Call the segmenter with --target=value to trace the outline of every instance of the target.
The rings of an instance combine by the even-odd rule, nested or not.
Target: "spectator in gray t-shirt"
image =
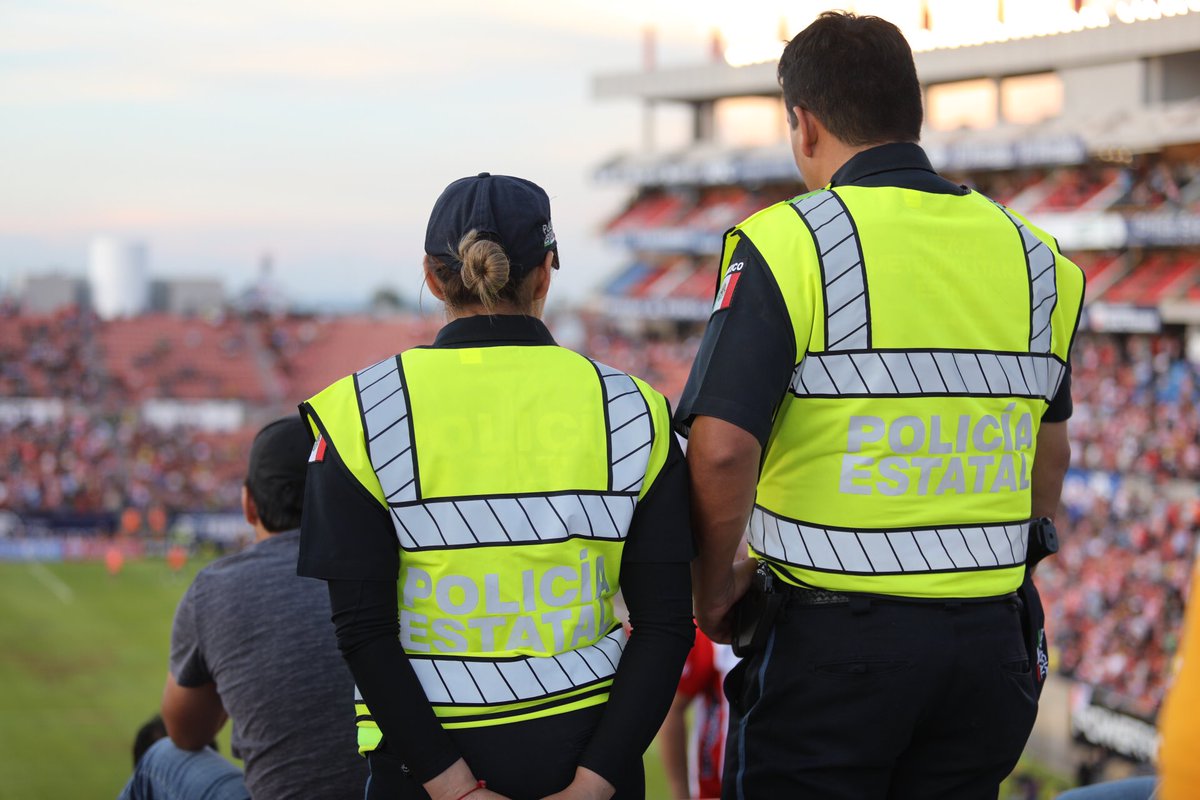
[[[337,649],[325,585],[296,575],[301,507],[310,442],[301,420],[289,417],[266,426],[253,441],[243,503],[246,519],[256,530],[256,544],[241,553],[215,561],[200,572],[178,606],[172,632],[169,670],[161,710],[170,738],[158,742],[143,756],[121,798],[210,797],[219,800],[238,798],[362,798],[367,774],[365,761],[356,753],[353,681]],[[244,760],[245,774],[206,747],[229,717],[233,717],[232,754]]]

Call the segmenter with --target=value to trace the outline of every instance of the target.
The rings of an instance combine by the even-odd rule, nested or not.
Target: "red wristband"
[[[462,800],[475,792],[480,789],[486,788],[486,781],[482,780],[478,780],[474,788],[471,789],[467,792],[457,798],[457,800]]]

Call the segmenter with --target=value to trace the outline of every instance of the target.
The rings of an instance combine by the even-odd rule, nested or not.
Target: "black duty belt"
[[[838,593],[821,589],[807,589],[788,585],[780,582],[784,589],[788,603],[804,606],[814,606],[848,604],[854,599],[850,595]]]
[[[1010,601],[1016,597],[1015,592],[1002,595],[976,598],[915,598],[911,597],[871,594],[846,594],[818,588],[809,588],[792,585],[782,581],[775,581],[775,589],[784,595],[786,604],[801,606],[823,606],[827,605],[868,604],[877,602],[910,605],[971,605]]]

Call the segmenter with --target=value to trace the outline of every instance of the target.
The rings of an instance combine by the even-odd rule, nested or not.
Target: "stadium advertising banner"
[[[1125,246],[1129,238],[1128,225],[1120,214],[1099,212],[1042,212],[1029,216],[1032,222],[1046,231],[1052,231],[1059,246],[1064,252],[1080,250],[1116,250]]]
[[[643,186],[673,186],[745,184],[772,181],[798,181],[800,177],[790,150],[786,145],[770,145],[718,153],[706,148],[682,151],[653,158],[619,157],[597,169],[594,176],[599,182],[625,182]],[[923,145],[935,169],[952,171],[997,170],[1080,164],[1087,160],[1087,148],[1082,138],[1072,135],[1056,135],[987,140],[971,138],[955,141],[924,140]]]
[[[118,519],[116,513],[99,512],[91,513],[35,512],[23,512],[19,515],[21,532],[29,539],[46,538],[61,538],[69,536],[92,537],[115,532],[118,527]]]
[[[712,302],[688,298],[640,298],[610,297],[604,299],[605,311],[612,316],[624,316],[636,318],[682,320],[704,320],[712,313]]]
[[[653,252],[682,252],[698,254],[715,254],[720,253],[723,241],[723,231],[712,231],[694,228],[650,228],[609,235],[609,240],[630,249]]]
[[[166,524],[169,533],[166,538],[151,542],[126,536],[113,539],[112,535],[120,526],[119,514],[111,513],[17,513],[0,510],[0,561],[40,561],[49,562],[104,559],[109,549],[116,546],[128,557],[142,557],[149,550],[160,551],[173,541],[195,544],[212,543],[224,550],[247,544],[254,534],[241,514],[229,512],[202,512],[177,514]]]
[[[1136,246],[1179,246],[1200,244],[1200,215],[1188,213],[1164,212],[1145,212],[1132,215],[1128,220],[1128,244]]]
[[[1117,707],[1103,690],[1082,684],[1076,684],[1071,691],[1071,734],[1077,741],[1103,748],[1109,752],[1138,763],[1149,763],[1157,751],[1157,731],[1152,722],[1133,715]]]
[[[177,516],[171,526],[172,534],[196,541],[208,541],[227,545],[242,542],[253,533],[240,513],[185,513]]]
[[[142,418],[149,424],[159,428],[168,430],[184,426],[189,426],[212,432],[225,432],[237,430],[245,424],[245,411],[243,402],[234,400],[204,400],[200,401],[169,399],[152,399],[144,402],[142,406]]]
[[[1081,329],[1110,333],[1159,333],[1162,328],[1162,318],[1158,308],[1120,304],[1110,304],[1097,302],[1086,307],[1081,322]]]
[[[63,400],[56,398],[10,398],[0,398],[0,423],[12,425],[28,422],[42,424],[58,422],[63,418],[66,405]]]
[[[1063,135],[1059,136],[1037,136],[1008,140],[995,140],[991,141],[970,139],[946,144],[941,144],[933,141],[925,142],[924,146],[935,169],[952,171],[1001,170],[1024,167],[1052,166],[1084,163],[1087,159],[1087,147],[1079,136]]]

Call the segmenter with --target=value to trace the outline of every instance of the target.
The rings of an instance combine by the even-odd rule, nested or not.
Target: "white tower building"
[[[149,284],[147,272],[147,253],[145,245],[139,242],[124,241],[109,237],[99,237],[92,241],[89,257],[89,280],[93,305],[98,315],[104,319],[133,316],[143,312],[147,307],[149,296]]]

